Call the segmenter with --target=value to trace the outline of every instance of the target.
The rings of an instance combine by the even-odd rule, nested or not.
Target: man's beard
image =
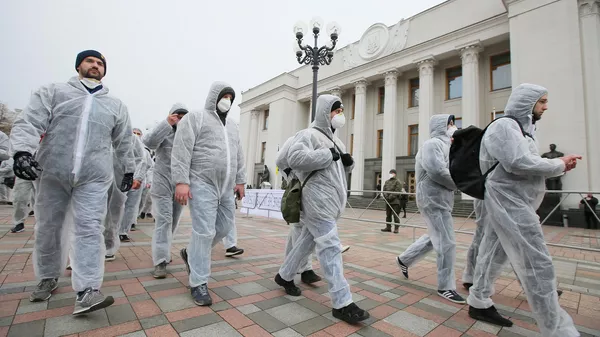
[[[538,114],[537,115],[534,111],[534,113],[532,113],[532,118],[534,123],[540,120],[541,120],[542,116]]]
[[[94,68],[90,69],[83,74],[83,77],[93,79],[100,81],[101,81],[102,77],[102,76],[99,70],[97,69],[93,69],[96,70],[98,74],[96,75],[92,75],[91,76],[90,71]]]

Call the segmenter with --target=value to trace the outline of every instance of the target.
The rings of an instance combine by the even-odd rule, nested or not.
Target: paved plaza
[[[82,317],[73,317],[74,294],[70,285],[69,271],[60,281],[59,287],[48,302],[29,303],[29,294],[36,284],[32,262],[34,217],[29,217],[25,233],[10,234],[12,206],[0,206],[0,336],[103,336],[153,337],[184,336],[271,336],[282,337],[305,336],[411,336],[532,337],[540,335],[519,284],[509,268],[496,283],[495,301],[498,309],[516,324],[510,328],[502,328],[474,321],[467,314],[468,307],[447,302],[436,294],[435,255],[431,254],[410,270],[411,280],[404,280],[393,259],[417,237],[424,233],[423,229],[402,228],[399,234],[381,233],[382,224],[345,219],[340,222],[339,231],[342,243],[352,248],[343,255],[345,275],[351,285],[355,302],[373,316],[361,325],[349,325],[332,317],[326,283],[321,281],[314,286],[302,286],[302,297],[289,297],[272,281],[281,262],[289,228],[283,221],[238,213],[236,220],[240,244],[247,252],[236,258],[225,258],[222,244],[217,245],[213,253],[212,276],[209,285],[215,304],[210,307],[199,307],[194,304],[187,288],[188,278],[178,251],[186,246],[191,232],[191,219],[186,211],[174,242],[168,278],[156,281],[152,276],[151,239],[154,223],[147,220],[138,222],[138,231],[132,232],[133,242],[122,245],[115,261],[106,263],[103,293],[115,297],[115,305]],[[560,247],[550,247],[561,288],[565,291],[560,300],[562,306],[570,313],[583,336],[600,336],[600,253]],[[599,248],[600,232],[572,228],[544,227],[547,241],[557,244]],[[466,254],[472,235],[458,234],[456,281],[459,286]],[[344,216],[351,217],[361,215],[361,219],[384,220],[384,212],[349,209]],[[457,218],[455,228],[471,232],[474,227],[473,221]],[[411,214],[407,220],[411,225],[424,225],[419,215]],[[466,291],[459,287],[458,291],[466,297]]]

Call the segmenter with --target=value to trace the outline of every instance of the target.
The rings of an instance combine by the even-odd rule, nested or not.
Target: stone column
[[[418,138],[419,150],[423,143],[430,138],[429,126],[429,122],[434,113],[434,68],[436,62],[432,55],[416,62],[419,70],[419,123],[418,131],[419,133]]]
[[[355,82],[355,105],[354,134],[353,155],[355,166],[352,172],[351,189],[354,190],[363,190],[364,186],[364,146],[363,142],[365,135],[366,113],[366,96],[367,80],[361,79]],[[352,195],[363,195],[363,192],[353,192]]]
[[[590,190],[595,191],[600,190],[600,177],[597,173],[600,169],[600,154],[597,149],[598,144],[600,144],[600,133],[598,133],[598,127],[600,127],[600,116],[596,110],[600,105],[600,83],[598,79],[600,78],[600,0],[579,0],[580,28],[582,50],[584,87],[585,107],[585,114],[587,133],[586,137],[587,143],[587,156],[589,187]]]
[[[383,180],[391,169],[396,169],[396,146],[397,104],[397,79],[399,75],[396,70],[392,70],[385,72],[385,86],[384,117],[383,138],[382,161],[381,175]]]
[[[463,88],[462,89],[462,122],[463,128],[473,125],[479,127],[480,127],[480,113],[479,68],[478,57],[482,49],[480,44],[477,42],[459,48],[460,54],[462,61]]]
[[[251,119],[249,136],[248,143],[248,151],[246,160],[247,178],[247,184],[251,184],[254,188],[258,182],[253,181],[254,179],[254,169],[256,158],[257,143],[258,127],[258,119],[260,114],[260,110],[251,110]]]
[[[344,91],[339,87],[335,87],[330,90],[330,94],[337,97],[341,98]]]

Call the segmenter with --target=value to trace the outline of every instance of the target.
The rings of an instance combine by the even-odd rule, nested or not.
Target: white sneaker
[[[350,248],[350,246],[343,246],[342,244],[341,249],[341,253],[343,253],[347,252]]]

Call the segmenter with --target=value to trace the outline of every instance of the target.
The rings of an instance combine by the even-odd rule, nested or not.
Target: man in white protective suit
[[[244,197],[246,178],[244,160],[238,126],[227,117],[236,93],[227,83],[216,82],[211,85],[203,110],[187,114],[179,123],[173,144],[171,169],[173,181],[176,185],[175,199],[183,205],[189,202],[192,221],[192,235],[188,248],[182,249],[180,253],[188,269],[192,297],[197,305],[206,306],[213,304],[209,293],[207,284],[210,273],[212,247],[226,236],[232,228],[235,220],[235,203],[231,193],[237,193],[239,200]]]
[[[524,136],[519,125],[525,130],[532,130],[547,109],[548,97],[547,89],[533,84],[521,84],[513,90],[505,109],[506,115],[515,117],[518,121],[506,118],[497,120],[489,126],[483,137],[480,150],[480,165],[483,173],[498,163],[487,177],[481,215],[485,230],[479,249],[473,282],[467,301],[469,305],[469,314],[472,318],[506,326],[513,325],[510,321],[502,317],[495,308],[491,296],[494,290],[493,285],[507,260],[511,263],[525,293],[541,333],[545,337],[569,337],[580,336],[567,312],[560,307],[556,286],[556,278],[551,257],[546,246],[539,218],[536,212],[544,197],[546,178],[558,176],[575,168],[581,156],[573,155],[552,159],[541,158],[536,142],[530,135]]]
[[[456,252],[456,244],[453,224],[452,211],[454,203],[454,191],[456,187],[451,177],[449,169],[449,153],[451,136],[456,129],[453,115],[439,114],[431,117],[429,125],[431,138],[424,142],[416,157],[416,183],[417,205],[428,227],[428,233],[422,236],[397,257],[396,261],[405,277],[408,278],[408,268],[416,263],[434,249],[437,255],[437,267],[438,295],[452,302],[460,304],[466,303],[464,298],[456,292],[456,285],[454,268]]]
[[[139,210],[140,215],[138,217],[141,219],[146,219],[144,218],[153,219],[152,210],[152,200],[150,192],[153,180],[154,165],[155,163],[154,156],[152,153],[149,162],[150,165],[146,175],[146,180],[143,192],[142,193],[142,198],[140,203]],[[146,147],[146,150],[150,152],[151,150]]]
[[[175,186],[171,172],[171,159],[173,144],[178,124],[189,111],[186,106],[180,103],[176,103],[172,106],[167,117],[143,136],[142,140],[145,146],[156,152],[153,174],[153,185],[150,192],[154,209],[155,229],[152,238],[152,253],[155,269],[152,276],[159,279],[167,277],[166,265],[171,262],[171,249],[172,241],[178,226],[183,206],[175,200]]]
[[[142,190],[149,164],[149,152],[145,150],[140,137],[136,135],[132,140],[133,144],[133,156],[136,166],[132,188],[126,193],[127,198],[119,230],[119,238],[121,242],[130,242],[129,232],[135,224],[139,210],[139,206],[142,195]]]
[[[354,168],[354,161],[351,155],[346,152],[343,143],[334,135],[335,131],[342,128],[345,123],[342,102],[338,97],[331,95],[322,95],[317,98],[315,120],[312,126],[296,134],[287,153],[287,165],[304,185],[302,192],[302,209],[300,216],[302,231],[275,278],[275,282],[284,288],[287,294],[293,296],[300,296],[301,292],[294,282],[294,277],[301,267],[306,264],[307,258],[315,248],[324,276],[328,283],[332,304],[332,316],[349,323],[357,323],[370,317],[368,312],[360,308],[353,302],[350,287],[343,274],[342,250],[337,230],[337,222],[344,210],[347,199],[347,187],[346,176]]]
[[[35,188],[32,181],[16,178],[13,191],[13,221],[14,227],[9,230],[13,233],[19,233],[24,231],[25,229],[24,223],[27,217],[34,215],[33,209],[35,205]]]
[[[30,297],[31,301],[46,301],[58,286],[57,281],[66,264],[66,253],[70,251],[73,270],[71,277],[73,289],[77,292],[73,315],[83,314],[104,308],[114,303],[113,297],[101,295],[100,289],[104,275],[104,261],[103,222],[107,208],[107,192],[113,181],[113,148],[125,173],[120,187],[123,192],[129,190],[133,184],[134,162],[128,155],[132,145],[132,130],[126,106],[118,99],[110,95],[101,81],[106,72],[106,59],[98,51],[89,50],[79,53],[74,64],[79,76],[71,78],[67,83],[57,83],[44,86],[34,92],[28,105],[15,122],[11,134],[11,153],[14,159],[14,172],[17,177],[28,180],[38,180],[37,184],[35,241],[33,254],[35,274],[40,282]],[[65,221],[69,206],[73,217],[72,234],[64,235],[67,228]],[[41,144],[39,138],[45,134]],[[34,160],[33,153],[37,150]]]

